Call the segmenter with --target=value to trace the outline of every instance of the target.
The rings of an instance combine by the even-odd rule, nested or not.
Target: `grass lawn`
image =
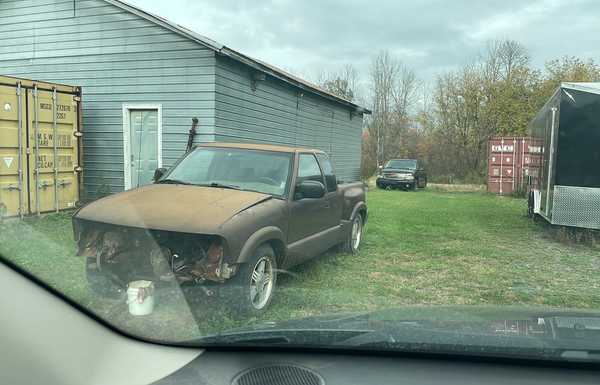
[[[328,313],[372,310],[410,305],[522,305],[559,308],[600,309],[600,246],[555,241],[557,233],[544,224],[533,222],[525,217],[525,200],[489,195],[476,189],[468,192],[447,191],[437,185],[424,191],[412,192],[386,191],[369,191],[368,196],[370,217],[360,254],[352,256],[332,252],[280,276],[275,299],[269,311],[259,320],[234,321],[217,305],[198,301],[191,313],[177,287],[156,299],[159,305],[152,316],[137,318],[128,316],[125,303],[98,299],[89,292],[86,284],[83,261],[75,256],[69,215],[62,214],[0,224],[0,254],[33,273],[59,290],[130,332],[148,337],[156,337],[156,331],[160,329],[160,338],[182,340],[209,332],[266,320],[279,320]]]

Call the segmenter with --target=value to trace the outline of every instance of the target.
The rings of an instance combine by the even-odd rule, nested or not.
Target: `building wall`
[[[122,104],[127,103],[163,104],[163,161],[165,166],[171,165],[185,150],[192,116],[200,118],[200,131],[197,141],[214,141],[215,55],[212,51],[169,30],[100,0],[0,0],[0,74],[83,86],[85,172],[84,181],[87,198],[97,198],[101,193],[121,191],[124,187],[123,132]]]
[[[216,72],[216,139],[220,141],[247,142],[260,142],[316,148],[328,152],[331,156],[339,178],[344,181],[356,181],[360,179],[361,143],[363,116],[359,115],[351,116],[351,110],[318,96],[298,90],[279,80],[270,78],[252,83],[253,73],[251,69],[226,57],[218,57]]]
[[[169,167],[184,153],[192,116],[201,119],[197,141],[251,141],[303,146],[322,149],[331,154],[340,179],[347,181],[358,180],[360,175],[362,116],[351,116],[349,109],[310,93],[303,93],[291,86],[269,77],[252,88],[250,68],[225,57],[216,57],[212,50],[162,27],[101,0],[0,0],[0,74],[82,86],[84,117],[84,188],[88,199],[124,190],[123,127],[122,105],[135,103],[163,104],[163,165]]]

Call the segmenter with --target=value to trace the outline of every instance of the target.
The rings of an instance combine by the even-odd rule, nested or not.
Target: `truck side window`
[[[337,191],[337,182],[335,174],[332,166],[330,160],[327,155],[323,154],[317,154],[317,157],[322,168],[326,183],[327,191],[329,192],[333,192]]]
[[[300,183],[306,180],[317,181],[323,183],[323,177],[317,160],[314,155],[310,154],[300,154],[299,162],[298,175],[298,182]]]

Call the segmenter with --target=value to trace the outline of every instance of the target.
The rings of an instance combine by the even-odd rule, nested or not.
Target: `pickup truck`
[[[302,263],[337,245],[349,253],[356,253],[359,248],[368,216],[364,186],[361,182],[344,184],[338,182],[328,155],[322,151],[269,145],[212,143],[200,145],[187,153],[170,170],[156,169],[153,184],[100,199],[79,209],[72,219],[79,256],[87,258],[87,277],[91,288],[102,294],[122,293],[130,281],[149,280],[159,286],[161,282],[210,287],[205,293],[219,292],[219,287],[236,288],[222,292],[236,293],[236,307],[256,314],[266,309],[273,297],[278,273]]]
[[[419,161],[414,159],[391,159],[385,166],[380,168],[380,172],[376,180],[376,184],[378,188],[385,189],[400,188],[408,190],[415,190],[418,188],[425,188],[427,185],[427,174]]]

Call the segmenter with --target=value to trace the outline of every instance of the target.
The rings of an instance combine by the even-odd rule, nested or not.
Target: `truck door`
[[[288,242],[290,246],[290,265],[294,265],[301,262],[317,253],[322,249],[320,240],[318,234],[323,232],[329,227],[332,214],[331,211],[331,206],[326,196],[319,199],[300,199],[297,197],[292,197],[290,212]],[[320,167],[314,154],[304,153],[299,155],[297,176],[296,181],[296,187],[304,180],[312,180],[324,183],[324,179]]]
[[[337,180],[333,167],[329,158],[326,154],[318,153],[316,155],[321,167],[324,176],[326,189],[327,191],[325,198],[329,205],[330,213],[326,219],[327,221],[326,228],[331,228],[340,225],[343,209],[342,203],[343,203],[342,197],[339,196]]]

